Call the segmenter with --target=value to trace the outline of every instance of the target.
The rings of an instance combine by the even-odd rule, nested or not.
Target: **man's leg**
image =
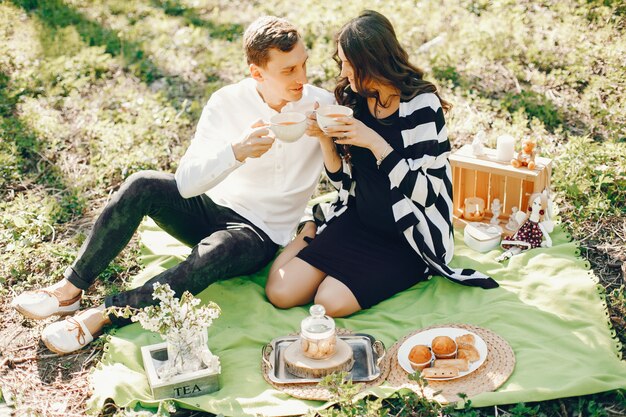
[[[87,289],[98,276],[128,243],[144,217],[148,215],[164,230],[187,245],[193,246],[206,236],[215,230],[214,224],[215,220],[211,209],[203,200],[206,196],[185,199],[179,194],[173,175],[154,171],[142,171],[129,177],[107,205],[96,221],[88,237],[81,248],[73,265],[66,270],[65,278],[80,289]]]
[[[206,195],[185,199],[180,196],[173,175],[154,171],[142,171],[130,176],[108,203],[98,218],[78,254],[72,266],[67,268],[64,279],[44,289],[48,293],[52,294],[54,298],[40,293],[34,297],[28,294],[18,297],[14,302],[19,310],[30,317],[37,318],[44,318],[57,309],[62,314],[72,313],[78,306],[81,290],[86,290],[107,266],[127,244],[145,215],[152,217],[164,230],[183,242],[191,246],[197,244],[200,240],[216,230],[222,220],[226,209],[213,203]],[[72,306],[63,308],[55,307],[55,299],[61,303],[71,299]]]
[[[156,303],[152,298],[153,284],[157,282],[169,285],[179,297],[185,289],[196,294],[217,280],[254,272],[266,265],[275,254],[278,246],[263,233],[231,210],[211,203],[210,208],[214,210],[222,220],[228,218],[236,221],[222,223],[223,228],[202,239],[193,249],[191,254],[181,263],[165,271],[153,278],[141,287],[108,297],[105,301],[105,306],[130,307],[138,308]],[[91,340],[91,336],[100,332],[103,327],[111,322],[117,325],[129,324],[130,320],[116,317],[112,314],[108,316],[102,316],[103,306],[86,310],[66,321],[53,323],[42,332],[42,340],[52,350],[62,354],[71,352],[81,348]],[[88,337],[81,338],[79,326]]]
[[[194,294],[201,292],[213,282],[237,276],[250,274],[257,271],[263,267],[274,257],[278,246],[273,242],[262,232],[243,222],[230,222],[225,229],[217,231],[200,241],[193,249],[190,255],[183,261],[177,265],[157,275],[140,287],[108,297],[105,301],[106,307],[116,306],[123,307],[127,305],[135,308],[139,308],[156,303],[152,297],[153,283],[169,284],[178,297],[186,290]],[[109,315],[110,319],[117,325],[129,324],[129,320],[122,319]]]

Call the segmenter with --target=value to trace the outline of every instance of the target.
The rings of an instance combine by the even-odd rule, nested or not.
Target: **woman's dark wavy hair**
[[[389,103],[383,103],[377,92],[366,87],[368,83],[374,81],[392,86],[400,91],[401,100],[409,100],[421,93],[435,93],[441,102],[442,108],[446,111],[451,108],[451,104],[441,98],[438,93],[435,85],[423,79],[424,72],[409,62],[407,53],[398,42],[394,29],[390,21],[384,16],[376,11],[364,10],[359,16],[346,23],[336,35],[336,44],[340,45],[347,59],[353,67],[354,73],[354,79],[358,92],[352,91],[347,77],[340,78],[335,89],[335,96],[338,103],[354,108],[361,97],[376,97],[376,107],[384,107]],[[341,69],[341,62],[336,48],[333,58]]]

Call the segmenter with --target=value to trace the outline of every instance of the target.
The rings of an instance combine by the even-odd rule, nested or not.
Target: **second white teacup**
[[[306,117],[304,114],[296,112],[286,112],[284,113],[280,113],[275,115],[270,118],[270,125],[269,127],[276,136],[276,138],[284,142],[295,142],[301,138],[305,132],[307,126],[306,121]]]
[[[321,130],[327,133],[326,129],[330,126],[342,125],[342,123],[335,120],[336,118],[347,117],[353,117],[353,110],[348,107],[340,105],[326,105],[317,109],[316,112],[317,122]]]

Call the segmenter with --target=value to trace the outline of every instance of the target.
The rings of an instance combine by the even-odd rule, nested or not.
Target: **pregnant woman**
[[[448,158],[450,149],[443,112],[451,106],[439,97],[435,85],[423,79],[423,72],[408,61],[408,55],[398,42],[393,27],[387,18],[375,11],[364,11],[361,15],[345,24],[337,36],[337,48],[334,58],[341,68],[335,94],[337,102],[353,109],[354,117],[337,118],[341,125],[328,127],[325,134],[313,125],[308,128],[321,142],[327,174],[339,192],[336,200],[323,216],[320,209],[316,214],[317,225],[308,222],[303,233],[285,249],[272,265],[266,288],[267,297],[276,307],[287,308],[312,302],[323,305],[330,316],[341,317],[371,306],[435,274],[444,276],[461,284],[491,288],[499,286],[494,280],[473,270],[453,270],[447,266],[453,255],[452,196],[451,169]]]

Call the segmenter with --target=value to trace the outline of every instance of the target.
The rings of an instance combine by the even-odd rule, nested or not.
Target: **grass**
[[[442,95],[455,105],[447,118],[453,147],[469,142],[478,131],[485,130],[490,147],[501,133],[538,139],[542,155],[554,158],[553,185],[562,220],[581,244],[582,255],[588,258],[606,293],[609,314],[619,339],[626,344],[626,307],[623,268],[626,258],[626,67],[626,8],[620,0],[560,1],[380,1],[309,2],[304,13],[285,0],[248,1],[238,0],[17,0],[0,2],[0,246],[3,250],[0,266],[0,309],[8,319],[0,327],[0,350],[6,359],[10,340],[27,358],[41,352],[37,338],[43,324],[22,320],[8,309],[7,302],[16,292],[54,282],[73,258],[98,211],[126,177],[141,168],[173,171],[187,144],[206,100],[217,88],[245,77],[246,67],[241,51],[241,35],[247,24],[262,14],[283,15],[301,28],[309,51],[309,81],[332,90],[337,70],[331,59],[333,34],[344,21],[364,8],[375,8],[390,17],[412,58],[441,88]],[[37,372],[31,360],[2,362],[1,384],[13,387],[15,407],[21,414],[51,415],[52,403],[66,404],[65,414],[81,413],[81,394],[58,394],[72,384],[86,389],[83,370],[98,357],[99,346],[92,355],[64,364],[53,357],[38,364],[54,370]],[[467,410],[468,415],[616,415],[626,409],[622,392],[506,407]],[[87,303],[97,303],[103,295],[121,290],[137,270],[137,242],[133,242],[103,274],[105,280],[87,295]],[[414,399],[396,399],[396,404],[386,403],[387,410],[399,416],[404,403],[419,408]]]

